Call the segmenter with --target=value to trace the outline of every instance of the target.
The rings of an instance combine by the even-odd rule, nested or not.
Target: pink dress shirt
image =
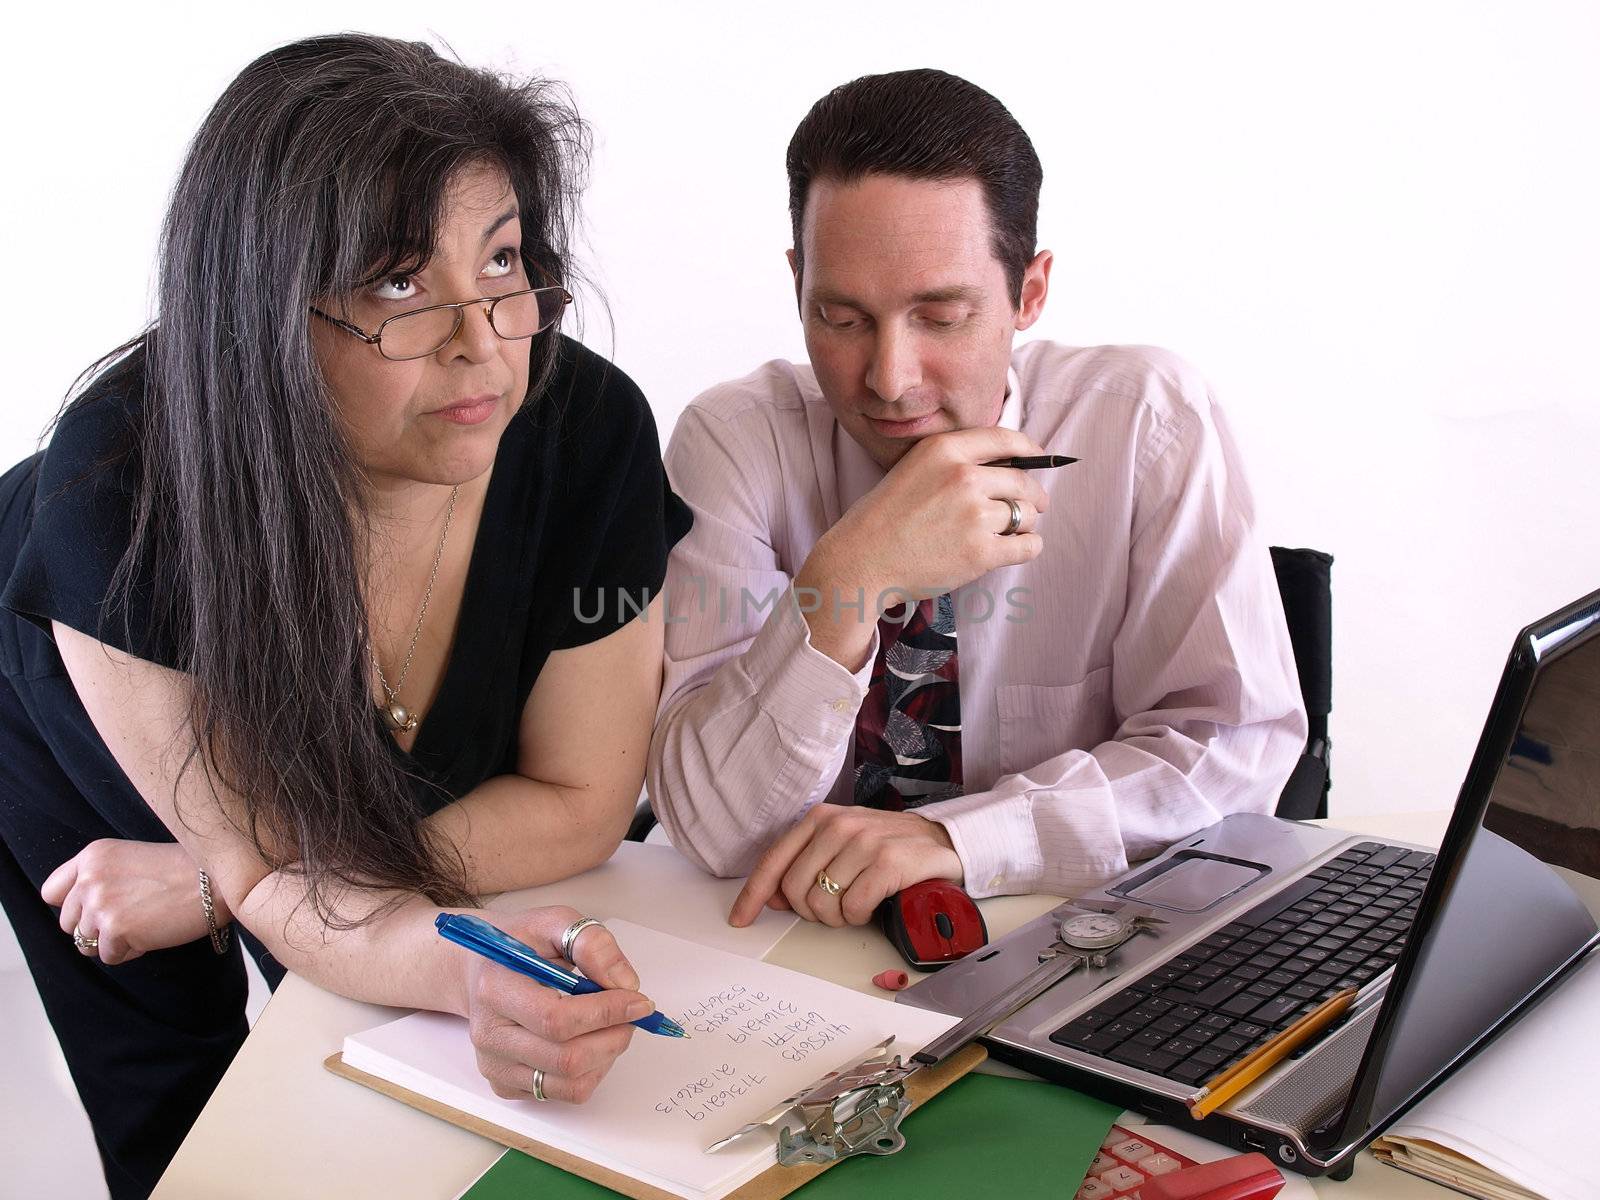
[[[974,896],[1038,891],[1072,896],[1231,812],[1270,812],[1306,739],[1306,722],[1270,557],[1254,530],[1253,505],[1236,447],[1203,379],[1180,358],[1146,347],[1074,348],[1034,341],[1015,349],[1001,423],[1080,463],[1034,473],[1052,497],[1041,527],[1045,550],[1031,563],[991,572],[956,592],[965,795],[913,810],[947,828]],[[765,848],[817,802],[850,803],[853,730],[878,644],[855,674],[813,648],[789,585],[820,536],[885,474],[835,420],[809,367],[776,360],[698,397],[680,417],[665,457],[672,486],[694,509],[694,527],[672,552],[667,581],[666,676],[648,767],[648,789],[656,813],[678,849],[717,876],[747,875]]]

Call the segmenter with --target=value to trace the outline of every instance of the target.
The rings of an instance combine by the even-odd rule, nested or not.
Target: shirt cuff
[[[879,635],[875,627],[864,666],[854,674],[812,645],[809,626],[795,606],[787,598],[777,606],[743,656],[743,666],[755,685],[757,705],[772,719],[794,735],[838,746],[850,738],[869,683],[879,647]]]
[[[1026,791],[1008,795],[983,792],[930,803],[910,811],[944,826],[963,865],[965,891],[974,898],[1035,892],[1043,876],[1043,861]]]

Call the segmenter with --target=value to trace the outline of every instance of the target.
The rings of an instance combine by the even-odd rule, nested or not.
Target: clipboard
[[[678,1196],[486,1121],[345,1064],[340,1051],[324,1060],[326,1069],[437,1118],[544,1161],[564,1171],[637,1200],[682,1200]],[[943,1063],[914,1072],[905,1082],[906,1097],[911,1112],[973,1069],[987,1057],[986,1049],[975,1042],[950,1055]],[[775,1160],[772,1166],[727,1194],[730,1200],[775,1200],[792,1192],[835,1164],[830,1162],[780,1166]]]

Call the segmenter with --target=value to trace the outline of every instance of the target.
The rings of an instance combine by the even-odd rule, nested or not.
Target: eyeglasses
[[[466,308],[484,304],[491,328],[503,340],[528,339],[556,324],[574,297],[562,287],[544,287],[509,293],[499,297],[483,297],[473,300],[435,305],[392,316],[371,333],[311,306],[310,312],[368,344],[377,346],[383,357],[397,362],[430,356],[449,343],[461,329]]]

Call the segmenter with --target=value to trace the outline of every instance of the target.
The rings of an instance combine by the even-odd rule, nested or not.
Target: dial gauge
[[[1084,949],[1101,949],[1116,945],[1126,938],[1127,925],[1118,917],[1106,914],[1089,913],[1066,918],[1060,924],[1060,939],[1068,945]]]

